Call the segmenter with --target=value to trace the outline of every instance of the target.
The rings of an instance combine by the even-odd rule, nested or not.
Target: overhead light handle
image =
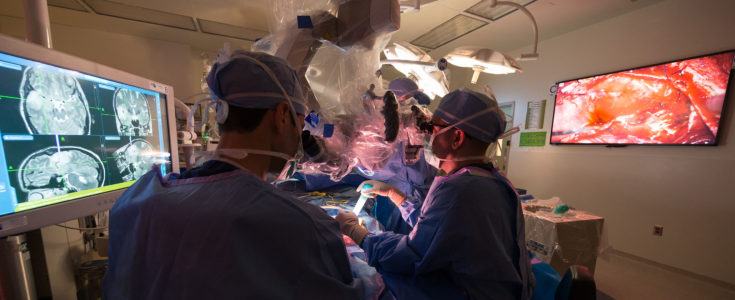
[[[531,19],[534,36],[534,45],[532,53],[522,54],[518,60],[534,60],[539,58],[538,50],[538,44],[539,36],[537,23],[534,16],[530,12],[525,6],[519,4],[514,2],[507,1],[487,0],[493,8],[499,5],[511,6],[521,11]]]
[[[381,65],[403,64],[408,65],[427,67],[432,67],[436,66],[436,64],[431,62],[418,61],[414,60],[392,59],[383,59],[385,60],[381,60]]]
[[[474,84],[476,84],[479,78],[480,73],[484,71],[484,68],[480,66],[476,66],[472,68],[473,70],[473,74],[471,79],[471,83]]]

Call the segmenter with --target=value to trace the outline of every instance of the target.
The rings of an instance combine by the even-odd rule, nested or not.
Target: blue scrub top
[[[152,171],[143,176],[117,200],[110,213],[110,244],[109,269],[105,277],[104,292],[106,299],[340,299],[355,299],[361,297],[363,288],[353,277],[344,244],[336,222],[320,208],[295,199],[247,172],[219,162],[186,173],[182,176],[163,179],[157,171]]]
[[[529,299],[531,276],[520,205],[517,196],[508,181],[488,166],[493,176],[479,176],[464,172],[443,177],[437,177],[423,205],[418,221],[409,234],[400,234],[388,232],[366,237],[362,245],[368,257],[368,263],[383,274],[387,285],[398,298],[415,299],[436,298],[505,299]]]

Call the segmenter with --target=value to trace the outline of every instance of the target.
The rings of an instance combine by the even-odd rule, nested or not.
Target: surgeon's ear
[[[289,105],[285,102],[281,102],[275,107],[274,112],[274,123],[276,131],[280,134],[292,129],[289,123],[292,123],[291,118]]]
[[[463,144],[467,142],[467,137],[464,131],[455,128],[452,142],[451,147],[452,145],[452,149],[456,150],[462,147]]]

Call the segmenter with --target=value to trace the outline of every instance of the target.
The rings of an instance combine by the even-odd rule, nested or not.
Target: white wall
[[[595,146],[548,146],[541,148],[519,148],[517,134],[510,157],[509,176],[516,186],[529,189],[534,195],[545,198],[556,196],[576,207],[605,216],[611,247],[623,251],[735,285],[735,164],[735,131],[733,119],[735,84],[730,84],[729,108],[723,115],[721,145],[717,147],[672,147],[658,146],[615,148]],[[492,77],[483,74],[482,79],[491,84],[500,102],[516,101],[516,124],[521,125],[525,117],[526,101],[548,99],[545,129],[550,130],[553,99],[549,94],[550,86],[559,81],[735,48],[735,1],[725,0],[715,1],[669,0],[544,41],[540,45],[541,59],[534,62],[522,62],[524,74]],[[653,224],[664,225],[664,237],[652,236]]]
[[[108,32],[61,25],[52,23],[52,36],[54,49],[173,86],[175,97],[182,99],[199,92],[202,73],[201,50],[195,49],[188,45]],[[74,262],[79,260],[83,247],[81,234],[77,231],[51,226],[42,229],[47,264],[52,292],[55,299],[76,299],[76,287],[74,281]],[[0,15],[0,33],[23,39],[25,34],[23,19]],[[76,220],[64,223],[68,226],[78,227]]]

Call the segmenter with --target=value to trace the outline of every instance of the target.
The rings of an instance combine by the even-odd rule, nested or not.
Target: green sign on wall
[[[546,138],[547,132],[521,132],[519,145],[522,147],[541,147],[545,146],[546,142]]]

